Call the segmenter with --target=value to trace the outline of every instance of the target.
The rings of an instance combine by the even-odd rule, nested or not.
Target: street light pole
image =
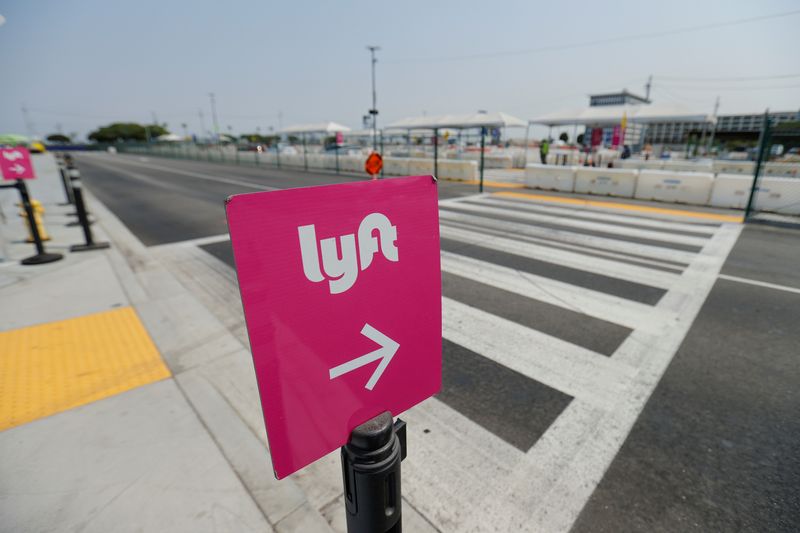
[[[214,132],[217,137],[217,141],[219,141],[219,129],[216,111],[215,99],[215,95],[212,91],[211,93],[209,93],[212,115],[213,122],[214,128]]]
[[[368,46],[367,48],[371,54],[371,70],[372,92],[372,107],[369,112],[372,116],[372,129],[373,151],[377,152],[377,118],[378,112],[376,104],[376,94],[375,71],[375,67],[377,60],[375,57],[375,52],[381,48],[377,46]]]

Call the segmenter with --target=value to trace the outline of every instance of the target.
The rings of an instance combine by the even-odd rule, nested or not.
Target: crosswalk
[[[496,193],[440,201],[441,260],[443,280],[443,386],[441,394],[407,412],[410,456],[403,464],[404,500],[441,532],[568,531],[611,463],[697,315],[742,227],[738,224],[640,209],[607,208]],[[226,235],[158,247],[153,252],[172,263],[172,270],[247,343],[233,271],[218,260],[232,264]],[[306,490],[335,494],[341,488],[336,457],[327,464],[313,465],[299,480]]]
[[[620,447],[692,323],[740,231],[739,225],[691,217],[533,201],[500,193],[440,201],[443,284],[444,377],[442,394],[409,413],[409,428],[425,425],[429,432],[418,435],[413,444],[426,460],[404,464],[408,500],[443,531],[568,531]]]

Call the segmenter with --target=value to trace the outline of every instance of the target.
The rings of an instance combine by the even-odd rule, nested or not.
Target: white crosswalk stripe
[[[509,293],[551,308],[574,320],[593,320],[631,331],[610,357],[536,329],[535,317],[522,324],[480,308],[481,301],[464,302],[443,294],[443,335],[449,342],[572,398],[527,451],[510,446],[502,436],[471,420],[470,413],[444,404],[449,385],[446,371],[443,396],[407,412],[409,423],[442,430],[435,438],[416,442],[417,452],[435,465],[435,470],[408,467],[409,501],[443,531],[568,531],[618,450],[693,321],[741,227],[735,224],[701,221],[666,215],[627,214],[624,210],[591,210],[506,199],[485,195],[440,202],[441,238],[449,242],[442,252],[442,269],[452,284],[465,279],[498,291],[500,300]],[[654,305],[632,300],[603,285],[601,279],[622,280],[664,292]],[[581,287],[559,278],[558,269],[576,270],[600,276],[597,287]],[[502,264],[500,251],[524,260],[552,265],[535,274]],[[451,477],[434,474],[441,471],[454,473]],[[505,416],[499,403],[497,417]]]

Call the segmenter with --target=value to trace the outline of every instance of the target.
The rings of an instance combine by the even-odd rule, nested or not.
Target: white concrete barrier
[[[386,157],[384,160],[384,175],[391,176],[409,176],[409,158],[393,157]]]
[[[583,167],[577,167],[575,171],[574,191],[578,193],[616,196],[625,197],[633,197],[636,185],[638,171],[630,169]]]
[[[754,172],[754,163],[750,161],[715,160],[713,163],[713,172],[717,174],[740,174],[752,176]]]
[[[355,173],[361,172],[366,173],[364,169],[365,158],[354,156],[344,156],[340,158],[340,170]]]
[[[752,185],[752,176],[746,176],[735,174],[718,174],[714,180],[709,205],[716,207],[745,209]]]
[[[411,158],[408,161],[408,175],[416,176],[419,175],[433,175],[434,171],[434,163],[433,159]]]
[[[641,161],[639,169],[644,170],[661,170],[664,168],[664,164],[665,160],[659,159],[654,159],[650,159]]]
[[[478,164],[473,161],[449,160],[438,162],[438,177],[444,179],[462,180],[469,181],[474,180],[478,178]]]
[[[665,160],[663,163],[663,170],[675,172],[696,172],[713,173],[713,168],[711,162],[700,162],[681,160]]]
[[[759,181],[758,189],[754,204],[757,210],[769,211],[782,214],[795,215],[800,215],[800,179],[795,178],[777,177],[764,177]]]
[[[780,177],[789,177],[800,178],[800,164],[794,163],[788,163],[770,162],[765,165],[764,174],[762,175]]]
[[[637,199],[704,205],[708,203],[711,193],[714,177],[712,173],[686,172],[675,172],[648,170],[642,170],[639,174],[635,195]]]
[[[559,166],[535,164],[530,164],[526,166],[525,175],[525,182],[528,187],[549,190],[554,190],[568,192],[574,191],[576,166]]]

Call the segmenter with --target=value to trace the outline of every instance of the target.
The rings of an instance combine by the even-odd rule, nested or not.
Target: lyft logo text
[[[380,213],[371,213],[362,220],[358,227],[356,244],[356,235],[350,234],[320,240],[318,249],[315,228],[313,224],[298,227],[299,240],[304,273],[307,279],[313,282],[328,280],[330,293],[334,294],[343,293],[353,286],[357,278],[359,270],[365,270],[373,262],[373,257],[379,250],[388,261],[398,262],[398,250],[396,245],[397,229],[386,216]],[[337,251],[337,238],[339,242]]]

